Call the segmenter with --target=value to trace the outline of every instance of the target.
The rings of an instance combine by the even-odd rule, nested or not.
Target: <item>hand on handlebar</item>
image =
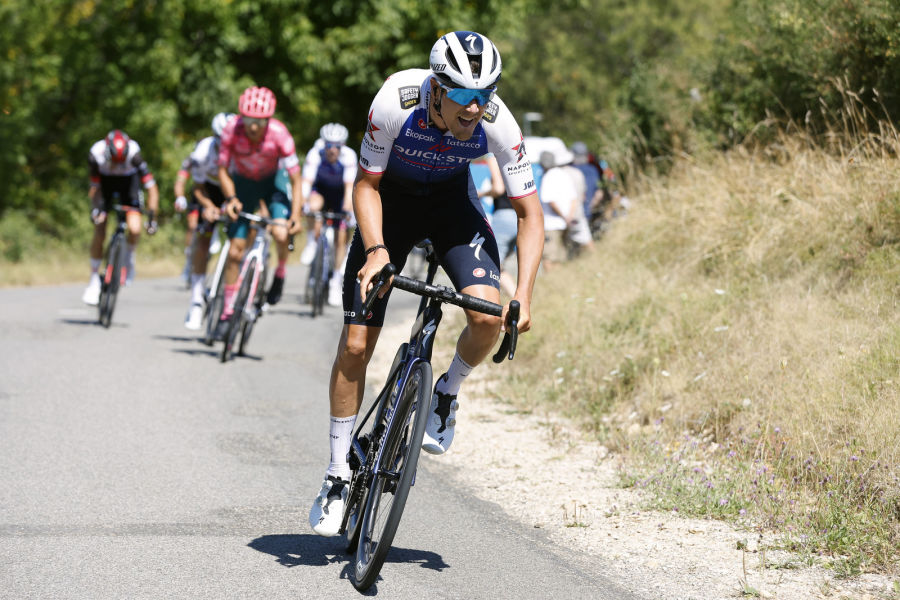
[[[243,206],[239,199],[236,196],[227,203],[225,212],[232,221],[236,221],[239,216],[239,212],[242,210]]]
[[[156,218],[155,211],[151,210],[148,213],[148,222],[146,228],[147,233],[151,236],[158,232],[158,224]]]
[[[363,266],[358,272],[357,277],[360,283],[361,300],[365,302],[370,289],[375,285],[375,279],[386,265],[391,262],[387,250],[383,249],[379,249],[369,255]],[[388,281],[388,285],[384,286],[378,294],[379,299],[387,293],[392,277]]]
[[[105,222],[107,218],[107,213],[99,208],[92,208],[90,216],[91,220],[94,225],[99,225]]]
[[[211,207],[204,207],[203,212],[203,218],[210,222],[218,221],[221,215],[221,211],[219,207],[213,206]]]

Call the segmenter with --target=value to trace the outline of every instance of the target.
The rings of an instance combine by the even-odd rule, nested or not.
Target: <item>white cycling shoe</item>
[[[309,524],[316,534],[326,537],[332,537],[338,535],[346,504],[350,483],[330,475],[326,475],[319,493],[313,504],[309,514]]]
[[[422,448],[425,452],[435,455],[443,454],[449,449],[454,437],[456,420],[455,415],[459,405],[456,396],[439,392],[435,389],[430,407],[423,438]],[[447,374],[440,376],[443,378]]]
[[[342,294],[343,276],[337,275],[332,278],[329,285],[328,301],[328,305],[337,307],[343,305]]]
[[[82,300],[85,304],[93,306],[98,305],[101,288],[101,281],[99,276],[96,272],[91,275],[90,281],[83,293]]]
[[[310,265],[315,257],[316,249],[316,242],[315,238],[310,235],[309,239],[301,254],[300,258],[301,264],[306,265]]]
[[[190,330],[196,331],[201,329],[203,317],[203,308],[201,304],[193,303],[190,308],[185,319],[184,327]]]

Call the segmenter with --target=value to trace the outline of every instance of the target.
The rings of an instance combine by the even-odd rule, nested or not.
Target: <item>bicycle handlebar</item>
[[[375,278],[372,290],[366,297],[363,307],[363,315],[368,315],[375,300],[384,286],[393,278],[392,286],[411,293],[428,297],[464,308],[499,317],[503,315],[503,306],[477,297],[461,293],[442,285],[430,284],[397,274],[397,268],[393,263],[387,263]],[[517,326],[520,314],[520,303],[514,299],[509,305],[506,332],[497,353],[493,357],[494,363],[501,363],[506,357],[511,361],[514,357],[518,335]]]

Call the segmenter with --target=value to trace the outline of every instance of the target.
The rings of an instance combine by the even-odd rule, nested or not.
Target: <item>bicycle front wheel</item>
[[[251,311],[252,317],[248,316],[243,321],[241,329],[241,335],[238,350],[238,354],[243,356],[245,353],[245,349],[251,335],[256,322],[262,314],[262,307],[265,302],[265,283],[267,279],[267,269],[264,268],[261,272],[254,298],[250,299],[250,303],[252,303]]]
[[[391,424],[384,438],[380,467],[373,475],[360,526],[353,584],[360,592],[368,589],[376,580],[386,558],[399,524],[413,479],[420,451],[431,398],[432,374],[431,365],[425,361],[414,364],[397,400]]]
[[[115,307],[118,291],[125,276],[124,257],[124,237],[116,233],[111,240],[107,252],[106,266],[101,284],[101,292],[99,302],[99,321],[106,329],[110,326],[112,317]]]
[[[230,318],[220,358],[220,362],[227,362],[233,355],[234,344],[245,317],[245,308],[250,299],[250,289],[252,284],[253,272],[256,267],[256,259],[254,258],[246,270],[235,301],[233,313]]]

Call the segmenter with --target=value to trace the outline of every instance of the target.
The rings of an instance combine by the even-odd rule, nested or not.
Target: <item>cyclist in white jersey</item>
[[[222,132],[231,120],[235,118],[235,113],[222,112],[215,115],[211,123],[213,135],[200,140],[184,163],[176,181],[176,193],[180,193],[175,205],[176,210],[182,211],[188,208],[189,204],[183,195],[185,180],[182,176],[182,171],[188,170],[193,181],[191,196],[197,213],[195,229],[198,238],[195,244],[190,271],[191,300],[184,324],[187,329],[199,330],[202,324],[206,272],[209,254],[209,246],[215,221],[219,218],[224,199],[219,182],[218,169],[218,158]]]
[[[410,69],[390,76],[371,104],[360,156],[360,170],[352,195],[358,227],[349,252],[344,282],[345,323],[332,371],[330,386],[330,421],[331,461],[308,519],[315,533],[326,536],[337,535],[345,505],[350,471],[347,460],[354,424],[362,401],[367,366],[380,333],[389,292],[375,302],[371,314],[361,315],[362,296],[383,266],[392,261],[401,270],[411,247],[424,238],[429,237],[445,270],[457,290],[499,304],[499,250],[469,174],[469,162],[491,151],[496,156],[511,203],[518,214],[518,280],[514,297],[521,305],[520,332],[531,328],[530,300],[543,246],[543,218],[521,132],[512,114],[495,94],[501,70],[500,54],[490,40],[475,32],[461,31],[445,35],[431,48],[430,70]],[[502,318],[466,311],[467,324],[457,343],[457,351],[448,370],[436,382],[422,448],[429,453],[442,454],[453,440],[458,391],[462,380],[488,355],[501,330]]]
[[[153,175],[142,156],[140,146],[123,131],[116,129],[109,132],[105,138],[93,144],[89,154],[91,219],[95,226],[90,249],[90,262],[91,274],[89,283],[82,296],[83,302],[90,305],[98,304],[101,287],[101,281],[98,270],[102,260],[104,243],[106,234],[107,214],[115,203],[133,208],[126,211],[125,217],[127,225],[127,275],[126,284],[133,280],[135,269],[135,249],[139,240],[142,225],[143,189],[148,193],[149,216],[147,231],[151,236],[157,231],[158,191]]]

